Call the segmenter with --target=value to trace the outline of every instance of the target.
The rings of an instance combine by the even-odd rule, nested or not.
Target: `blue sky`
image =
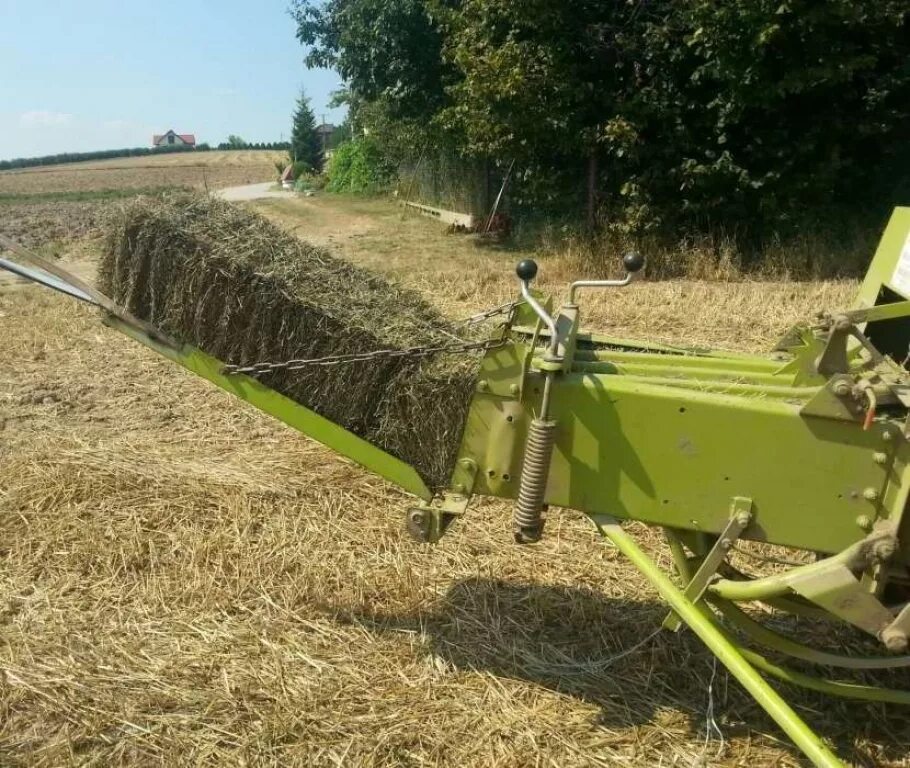
[[[221,142],[232,132],[251,142],[288,139],[295,98],[304,86],[319,120],[324,113],[328,122],[340,122],[344,111],[325,108],[330,94],[341,82],[335,72],[307,70],[303,63],[304,50],[295,38],[295,24],[287,13],[288,0],[118,0],[0,0],[0,159],[79,151],[149,145],[152,134],[172,128],[180,133],[195,133],[198,141]]]

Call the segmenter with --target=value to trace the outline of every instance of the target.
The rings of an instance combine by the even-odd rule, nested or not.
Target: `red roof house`
[[[173,130],[169,130],[165,134],[153,136],[153,147],[182,146],[195,147],[196,141],[194,134],[176,134]]]

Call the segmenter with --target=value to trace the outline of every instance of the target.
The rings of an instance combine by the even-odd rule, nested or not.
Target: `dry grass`
[[[22,195],[61,192],[86,192],[117,189],[146,189],[173,186],[214,189],[273,180],[276,176],[275,161],[287,154],[271,151],[210,152],[180,153],[147,157],[122,158],[100,161],[30,168],[21,170],[0,172],[0,195]]]
[[[10,766],[108,765],[491,766],[798,766],[803,759],[720,668],[712,688],[723,743],[705,740],[704,725],[713,658],[688,634],[650,636],[666,612],[637,571],[600,542],[575,512],[555,513],[541,546],[520,549],[509,543],[509,507],[481,501],[438,547],[416,546],[401,532],[406,497],[334,455],[98,325],[93,313],[29,288],[0,294],[0,531],[0,762]],[[633,335],[719,341],[748,349],[765,345],[780,329],[819,305],[842,305],[856,287],[850,283],[782,284],[682,282],[635,286],[588,302],[590,324]],[[434,297],[454,317],[514,294],[510,270],[516,254],[481,251],[438,235],[430,222],[320,203],[302,214],[313,237],[350,225],[348,240],[336,242],[352,259],[380,267]],[[905,766],[910,730],[902,712],[786,690],[809,721],[859,766]],[[569,270],[554,259],[543,263],[547,288],[563,287]],[[645,545],[669,568],[658,534],[635,527]]]

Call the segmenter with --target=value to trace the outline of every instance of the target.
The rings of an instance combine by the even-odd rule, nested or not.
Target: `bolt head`
[[[868,487],[863,490],[863,497],[868,501],[875,501],[878,499],[879,495],[878,491],[874,488]]]
[[[520,393],[520,387],[518,384],[514,383],[510,385],[509,389],[511,394],[516,395]]]
[[[873,456],[873,461],[877,464],[884,465],[887,461],[887,454],[880,452],[876,452]]]
[[[477,390],[483,392],[487,391],[489,387],[487,380],[480,380],[477,384]]]
[[[721,548],[725,550],[729,550],[732,546],[732,542],[733,543],[730,539],[726,538],[720,542],[721,546]]]
[[[852,387],[849,382],[842,380],[835,383],[833,387],[833,391],[837,396],[842,397],[846,397],[852,393]]]
[[[883,539],[876,542],[872,549],[872,557],[877,562],[883,562],[889,560],[896,553],[896,542],[891,539]]]
[[[908,638],[906,633],[899,629],[889,627],[882,631],[881,636],[881,640],[888,650],[895,653],[902,653],[906,651],[908,647]]]
[[[870,530],[872,526],[872,522],[869,516],[865,515],[859,515],[856,519],[857,526],[864,530]]]
[[[751,515],[746,512],[741,512],[737,514],[737,522],[739,525],[744,527],[748,525],[751,519]]]
[[[882,441],[889,442],[893,440],[894,436],[893,432],[890,430],[885,430],[882,434]]]

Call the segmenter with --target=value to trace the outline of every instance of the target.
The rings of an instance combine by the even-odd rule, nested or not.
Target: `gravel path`
[[[217,191],[215,194],[224,200],[234,202],[248,201],[266,198],[293,198],[295,192],[286,190],[279,189],[274,182],[266,182],[262,183],[231,187],[228,187]]]

